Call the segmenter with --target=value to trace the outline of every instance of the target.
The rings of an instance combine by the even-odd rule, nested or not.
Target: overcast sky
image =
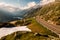
[[[12,5],[19,6],[26,6],[29,2],[33,2],[38,3],[41,1],[39,0],[0,0],[0,3],[12,4]]]
[[[38,4],[43,5],[47,4],[56,0],[0,0],[0,5],[3,5],[8,6],[8,5],[12,6],[10,5],[18,7],[22,9],[27,9],[34,6]]]

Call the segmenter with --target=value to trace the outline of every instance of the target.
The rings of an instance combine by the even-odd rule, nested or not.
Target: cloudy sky
[[[36,4],[40,2],[40,0],[20,0],[19,3],[23,6],[24,6],[31,2],[35,2]]]
[[[32,2],[39,3],[41,1],[39,0],[0,0],[0,3],[12,4],[12,5],[19,6],[25,6],[29,3]]]
[[[42,5],[46,4],[50,2],[54,1],[56,0],[0,0],[0,5],[3,5],[8,6],[8,5],[20,7],[22,9],[26,9],[34,6],[40,3]]]

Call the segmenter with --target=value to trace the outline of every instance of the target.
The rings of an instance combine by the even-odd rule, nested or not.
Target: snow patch
[[[28,26],[20,26],[22,27],[18,27],[8,28],[0,28],[0,38],[8,35],[15,32],[20,31],[25,31],[30,32],[32,31],[28,28],[26,27]]]

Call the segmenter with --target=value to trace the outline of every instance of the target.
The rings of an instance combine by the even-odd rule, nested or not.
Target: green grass
[[[39,14],[41,18],[45,20],[46,21],[50,20],[50,23],[53,22],[53,24],[58,25],[60,25],[60,2],[54,2],[49,4],[48,4],[44,6],[38,11],[37,10],[37,14]]]
[[[49,38],[47,37],[39,36],[35,35],[34,37],[34,33],[30,33],[26,32],[28,33],[24,33],[20,34],[22,33],[16,35],[17,36],[13,36],[15,35],[14,33],[3,38],[0,40],[41,40]]]
[[[51,36],[59,37],[57,35],[46,28],[44,27],[35,20],[35,18],[30,18],[27,20],[32,20],[31,23],[32,24],[27,25],[29,29],[30,28],[32,31],[33,32],[28,32],[24,33],[20,32],[16,32],[16,35],[15,34],[15,33],[14,33],[10,35],[8,35],[0,39],[1,40],[44,40],[50,37],[40,36],[41,35],[53,35]],[[40,35],[36,35],[33,34],[35,33],[39,33],[40,34]]]
[[[42,35],[51,35],[57,37],[59,35],[56,35],[56,34],[52,32],[48,29],[43,26],[36,21],[35,18],[31,18],[29,19],[33,21],[30,23],[32,24],[28,25],[28,29],[29,27],[32,31],[32,32],[36,33],[36,32],[41,34]]]

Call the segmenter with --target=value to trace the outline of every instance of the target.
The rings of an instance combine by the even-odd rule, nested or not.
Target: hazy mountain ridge
[[[0,17],[3,18],[3,19],[0,20],[4,20],[5,19],[5,22],[6,20],[9,20],[9,21],[13,19],[14,21],[16,18],[17,20],[21,18],[29,18],[29,17],[32,17],[38,15],[38,14],[44,14],[51,10],[53,7],[49,7],[49,6],[53,6],[53,5],[50,5],[50,4],[53,4],[53,3],[56,4],[56,3],[54,3],[54,1],[49,4],[46,4],[46,5],[42,6],[41,5],[37,5],[28,9],[21,10],[20,8],[12,7],[12,6],[3,6],[3,7],[1,6],[3,9],[2,11],[4,12],[3,10],[6,10],[6,12],[7,14],[3,13],[3,15]],[[4,17],[4,14],[8,16],[8,18],[7,19],[3,18]],[[8,16],[9,14],[10,16]],[[48,5],[48,6],[45,6]],[[49,9],[49,8],[51,8]],[[7,11],[9,11],[7,12]],[[11,16],[11,15],[13,15]],[[0,13],[1,14],[1,13]],[[43,15],[42,15],[43,16]],[[11,18],[11,19],[10,19]]]
[[[6,22],[14,20],[18,20],[22,18],[23,18],[27,17],[24,15],[29,14],[30,14],[31,11],[32,13],[33,9],[34,11],[36,7],[35,6],[31,8],[22,10],[22,9],[11,6],[8,6],[0,5],[0,14],[1,14],[0,18],[0,22]]]
[[[22,10],[16,7],[10,6],[8,6],[0,5],[0,22],[6,22],[14,20],[16,20],[20,19],[21,14]],[[18,15],[15,14],[19,14],[19,16],[18,16]],[[20,18],[17,18],[19,17]]]
[[[27,12],[26,16],[27,18],[36,16],[37,15],[38,15],[43,19],[52,24],[60,25],[60,2],[57,0],[57,1],[47,4],[41,7],[41,6],[35,9],[32,9],[28,12]]]

